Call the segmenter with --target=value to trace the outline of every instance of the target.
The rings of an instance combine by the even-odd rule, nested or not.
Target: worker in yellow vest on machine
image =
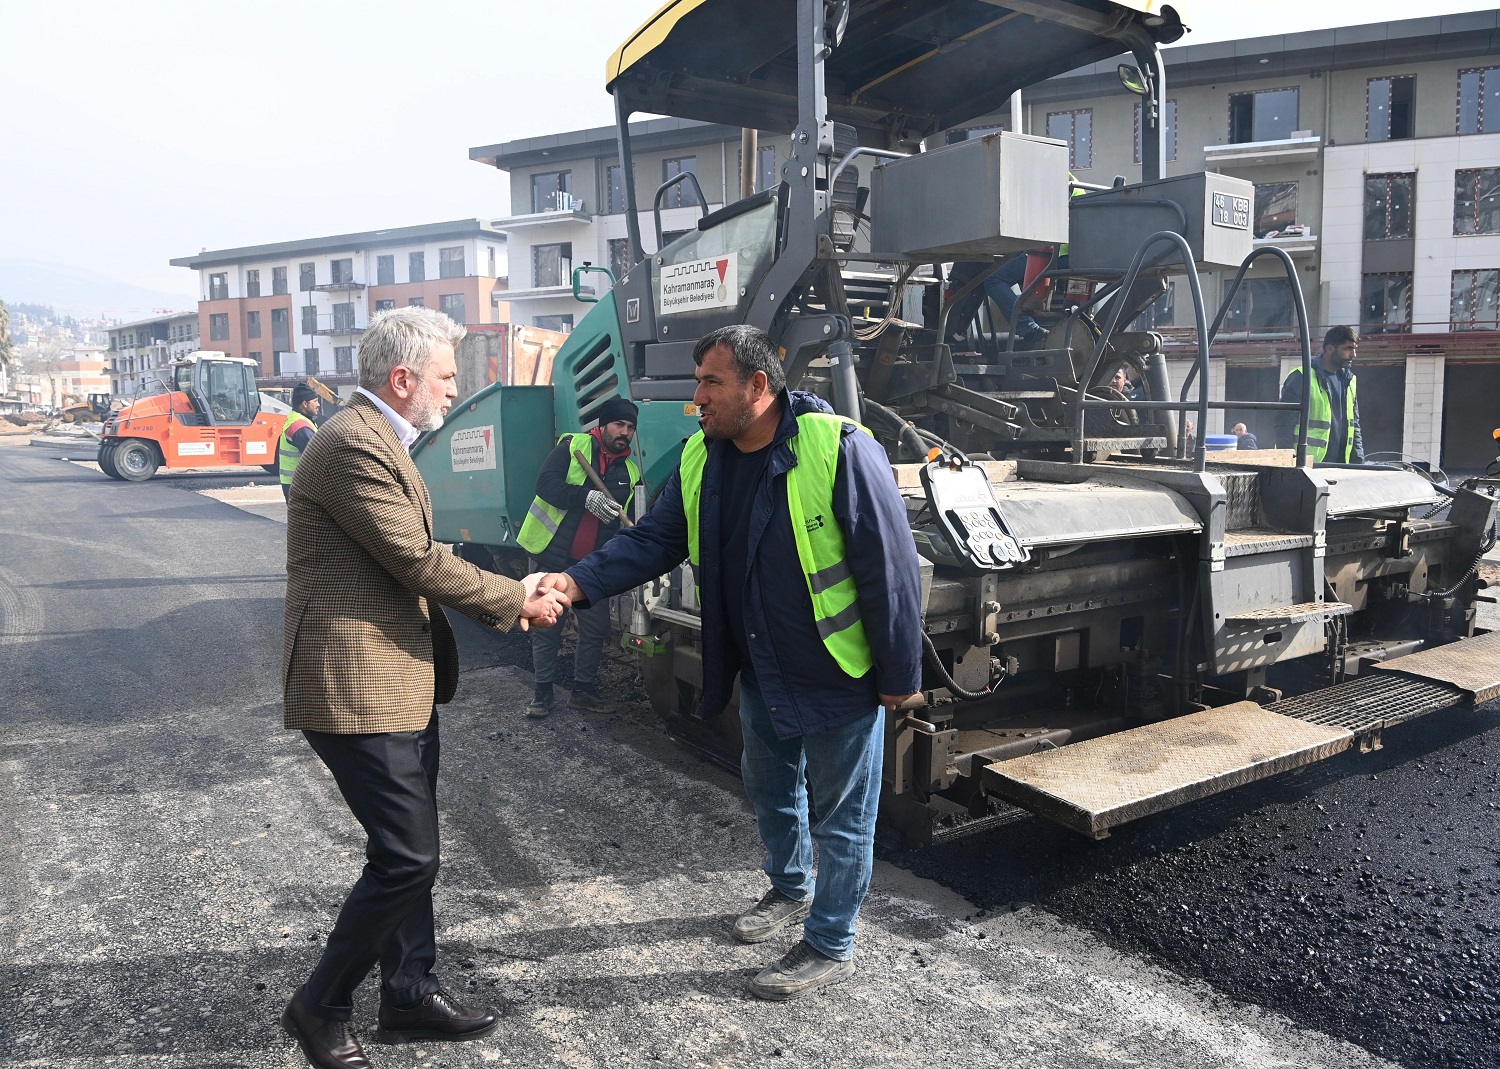
[[[598,426],[593,431],[563,435],[542,466],[536,481],[536,496],[519,531],[518,543],[530,556],[530,572],[558,572],[594,552],[618,531],[642,473],[630,454],[638,417],[638,406],[626,399],[612,396],[597,411]],[[608,601],[602,601],[587,608],[573,610],[577,632],[570,706],[582,712],[609,712],[614,707],[597,693],[597,671],[610,630]],[[549,716],[555,703],[554,688],[563,627],[536,629],[531,636],[535,684],[534,699],[525,712],[531,718]]]
[[[292,394],[292,412],[285,422],[278,444],[277,455],[280,483],[284,499],[289,499],[293,476],[301,456],[316,430],[315,421],[321,412],[321,399],[311,386],[304,382],[299,382],[294,386]]]
[[[1325,335],[1321,356],[1313,358],[1308,414],[1307,455],[1315,463],[1363,464],[1365,460],[1357,398],[1357,382],[1351,366],[1357,355],[1358,335],[1352,326],[1333,326]],[[1282,402],[1301,403],[1304,388],[1302,368],[1292,370],[1285,379],[1280,398]],[[1289,413],[1278,419],[1278,445],[1282,448],[1295,448],[1299,430],[1295,414]]]

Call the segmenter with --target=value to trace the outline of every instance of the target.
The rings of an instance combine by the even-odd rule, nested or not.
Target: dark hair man
[[[499,1020],[493,1012],[469,1008],[446,992],[432,970],[437,956],[431,891],[440,864],[436,791],[440,747],[436,706],[454,698],[458,676],[458,647],[440,604],[457,609],[489,627],[550,626],[568,602],[556,592],[480,570],[432,539],[429,494],[408,450],[423,430],[437,429],[457,393],[454,347],[465,330],[437,311],[407,306],[375,315],[359,346],[359,388],[349,404],[314,436],[301,460],[288,508],[283,674],[285,727],[302,731],[368,836],[363,872],[346,898],[316,966],[288,1003],[281,1020],[311,1063],[324,1069],[368,1069],[369,1062],[349,1027],[354,991],[377,962],[381,973],[378,1039],[393,1043],[414,1039],[467,1040],[489,1033]]]
[[[1333,326],[1325,335],[1322,351],[1312,362],[1312,392],[1309,398],[1308,458],[1315,462],[1363,464],[1365,459],[1360,427],[1356,379],[1351,366],[1357,355],[1359,337],[1351,326]],[[1282,448],[1295,448],[1299,431],[1299,422],[1295,413],[1278,413],[1278,445]],[[1302,368],[1291,370],[1284,382],[1280,398],[1283,402],[1300,403],[1303,395]]]
[[[620,529],[619,517],[630,502],[641,472],[629,454],[638,419],[638,407],[626,398],[612,397],[602,405],[597,415],[598,426],[592,432],[563,435],[540,469],[536,482],[536,495],[517,539],[530,556],[530,571],[558,572],[593,553]],[[607,600],[574,610],[577,633],[571,706],[584,712],[608,712],[614,708],[597,693],[597,671],[611,627]],[[536,630],[531,639],[536,692],[525,713],[532,718],[546,717],[553,708],[556,665],[562,638],[562,627]],[[581,453],[609,489],[607,493],[596,488],[575,454]]]
[[[702,627],[703,716],[721,714],[739,677],[743,783],[757,816],[772,890],[734,922],[733,933],[742,942],[759,942],[801,919],[803,940],[752,980],[750,990],[762,998],[786,1000],[851,976],[856,916],[869,887],[886,715],[919,690],[921,673],[920,576],[907,515],[884,451],[865,429],[832,413],[821,398],[785,389],[783,369],[771,339],[753,327],[737,324],[708,333],[694,349],[701,431],[685,444],[680,466],[643,519],[587,559],[540,583],[595,603],[690,562],[698,578]],[[809,792],[818,822],[809,825]]]
[[[306,382],[299,382],[292,388],[292,414],[288,416],[278,443],[277,454],[280,484],[284,497],[289,499],[291,485],[299,460],[316,430],[315,421],[321,410],[321,398]]]

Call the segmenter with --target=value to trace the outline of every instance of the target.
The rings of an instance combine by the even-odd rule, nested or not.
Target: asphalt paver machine
[[[1210,454],[1205,445],[1211,414],[1230,408],[1289,408],[1276,402],[1211,401],[1209,351],[1234,289],[1256,255],[1294,269],[1282,251],[1252,249],[1250,184],[1218,173],[1162,176],[1165,74],[1157,49],[1185,32],[1177,10],[1150,0],[678,0],[665,6],[608,60],[627,204],[632,265],[593,306],[556,357],[552,387],[490,387],[467,400],[413,450],[433,495],[438,536],[512,555],[537,470],[557,431],[589,426],[606,397],[624,393],[642,405],[638,442],[649,492],[665,483],[694,424],[692,346],[707,330],[741,321],[765,329],[781,349],[789,383],[824,395],[840,413],[863,422],[887,448],[923,563],[924,695],[888,721],[882,825],[913,845],[1022,806],[1098,838],[1125,821],[1379,741],[1390,724],[1500,696],[1500,634],[1476,634],[1474,605],[1487,581],[1479,561],[1496,536],[1493,488],[1443,485],[1402,466],[1308,465],[1305,436],[1293,455]],[[1097,187],[1073,180],[1065,143],[1003,130],[961,140],[945,136],[1003,110],[1014,92],[1070,69],[1120,59],[1121,91],[1140,95],[1145,180]],[[740,745],[733,716],[698,722],[700,628],[692,580],[685,567],[616,601],[621,644],[638,651],[651,701],[677,736],[729,759]],[[711,211],[694,174],[680,173],[637,201],[628,120],[637,113],[677,116],[791,136],[775,186]],[[965,309],[989,272],[1026,250],[1040,250],[1027,291],[1050,290],[1045,347],[1020,349]],[[1185,277],[1196,319],[1194,371],[1173,384],[1159,334],[1129,329],[1173,275]],[[702,206],[696,228],[664,242],[661,208],[668,197]],[[1217,314],[1204,303],[1199,271],[1238,271]],[[1142,386],[1127,396],[1108,384],[1123,365]],[[1304,370],[1310,358],[1306,312],[1298,301]]]

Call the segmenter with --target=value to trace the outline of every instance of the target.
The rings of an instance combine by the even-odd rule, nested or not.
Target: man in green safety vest
[[[302,454],[316,430],[315,421],[321,410],[321,398],[307,383],[299,382],[292,389],[292,413],[288,416],[278,443],[277,454],[280,484],[285,499],[289,499],[293,477]]]
[[[699,590],[703,716],[723,713],[738,681],[743,783],[757,817],[771,889],[731,925],[735,939],[756,944],[801,921],[802,940],[749,984],[755,996],[780,1000],[811,992],[852,975],[856,918],[869,885],[882,766],[885,716],[920,690],[922,649],[920,569],[905,507],[884,450],[868,432],[811,394],[787,390],[778,350],[764,331],[737,324],[709,332],[694,348],[701,431],[687,439],[677,471],[640,522],[564,573],[542,577],[541,587],[574,592],[575,600],[596,603],[691,562]]]
[[[1315,462],[1361,464],[1365,462],[1357,397],[1357,382],[1351,366],[1357,355],[1358,335],[1352,326],[1333,326],[1325,335],[1321,356],[1312,359],[1312,390],[1309,400],[1307,446],[1309,459]],[[1278,422],[1278,445],[1282,448],[1295,448],[1300,428],[1296,413],[1281,413]],[[1298,367],[1288,374],[1281,390],[1281,402],[1301,403],[1304,388],[1302,369]]]
[[[640,480],[640,470],[630,454],[638,416],[638,406],[623,397],[611,397],[596,411],[598,425],[593,431],[563,435],[542,466],[536,481],[536,496],[521,527],[517,542],[531,556],[529,572],[557,572],[594,552],[620,529],[620,518]],[[582,608],[574,608],[577,634],[570,705],[583,712],[609,712],[614,707],[597,693],[597,671],[611,627],[607,600]],[[554,687],[563,628],[534,629],[531,640],[536,692],[526,714],[536,719],[550,714],[555,704]],[[609,490],[599,490],[577,457],[579,453],[588,458],[589,465]]]

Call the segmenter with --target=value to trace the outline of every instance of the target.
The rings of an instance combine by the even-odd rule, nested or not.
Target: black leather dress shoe
[[[460,1041],[480,1038],[495,1030],[500,1020],[494,1011],[470,1009],[445,992],[440,990],[424,997],[420,1003],[408,1008],[398,1008],[383,1000],[379,1010],[376,1038],[383,1043],[393,1044],[425,1039]]]
[[[309,1062],[320,1069],[370,1069],[370,1063],[350,1028],[349,1022],[319,1017],[310,1011],[305,1000],[303,990],[299,988],[288,1004],[281,1018],[281,1025],[298,1043]]]

